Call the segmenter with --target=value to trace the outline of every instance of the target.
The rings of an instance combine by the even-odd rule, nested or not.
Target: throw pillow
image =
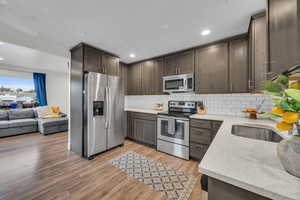
[[[52,111],[53,114],[57,114],[57,115],[61,113],[60,109],[61,108],[57,106],[53,106],[51,107]]]
[[[39,107],[36,109],[38,116],[38,118],[43,118],[48,115],[52,115],[52,113],[53,115],[52,110],[50,106],[42,106],[44,107]]]

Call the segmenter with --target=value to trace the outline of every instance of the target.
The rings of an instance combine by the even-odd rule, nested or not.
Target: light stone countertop
[[[238,117],[211,115],[194,115],[190,118],[197,119],[215,120],[224,121],[203,159],[199,165],[199,171],[204,174],[222,181],[261,195],[276,200],[300,200],[300,179],[289,174],[284,170],[277,155],[276,151],[277,143],[245,138],[231,134],[232,125],[237,124],[251,124],[267,126],[274,130],[283,137],[288,137],[287,132],[277,132],[275,128],[275,122],[271,120],[254,120]]]
[[[137,112],[151,114],[159,114],[157,113],[162,112],[164,111],[159,111],[152,109],[146,109],[132,108],[125,108],[125,111]]]

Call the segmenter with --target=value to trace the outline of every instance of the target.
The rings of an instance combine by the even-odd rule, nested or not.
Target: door
[[[287,70],[295,65],[300,64],[300,60],[299,49],[300,49],[299,32],[298,25],[299,27],[299,18],[298,14],[299,12],[297,6],[299,7],[299,0],[268,0],[269,26],[269,36],[270,72],[277,74],[281,73]]]
[[[175,75],[177,74],[177,67],[178,67],[176,59],[177,55],[175,54],[171,55],[170,55],[165,58],[165,64],[164,68],[165,68],[164,72],[164,76]]]
[[[231,41],[229,45],[229,59],[230,63],[229,68],[230,92],[232,92],[239,93],[248,92],[248,61],[248,39],[246,38],[244,39],[240,39]]]
[[[86,93],[85,99],[86,117],[85,124],[87,132],[87,155],[88,157],[106,150],[106,144],[107,136],[106,131],[107,107],[107,103],[106,99],[107,97],[107,93],[105,89],[107,85],[107,75],[91,72],[85,75],[85,84],[86,88],[85,89]],[[102,104],[102,114],[101,112],[97,114],[95,108],[97,105]]]
[[[127,87],[127,91],[128,95],[141,95],[142,91],[141,90],[142,82],[141,84],[142,78],[142,67],[140,63],[136,64],[134,64],[128,67]]]
[[[153,93],[154,78],[155,78],[154,64],[153,60],[148,60],[150,61],[146,61],[142,63],[141,62],[142,68],[142,94],[145,95],[152,95]]]
[[[159,139],[170,142],[187,146],[189,146],[189,121],[180,119],[176,119],[172,117],[159,117],[157,121],[157,135],[158,139]],[[175,120],[174,124],[175,124],[174,130],[176,130],[172,133],[169,133],[168,128],[169,130],[169,122],[170,118],[171,120]]]
[[[186,74],[193,73],[194,71],[194,50],[189,50],[191,51],[187,51],[179,53],[177,57],[178,68],[177,71],[178,74]]]
[[[105,67],[105,74],[111,75],[114,76],[120,76],[120,73],[119,58],[116,57],[108,54],[103,54],[102,59],[103,66]]]
[[[102,65],[102,59],[101,55],[102,53],[98,50],[92,47],[88,46],[84,46],[84,71],[89,72],[96,72],[101,73],[103,72]]]
[[[195,88],[196,93],[224,93],[228,92],[228,43],[220,43],[220,44],[198,49],[196,50],[195,59]]]
[[[251,50],[250,57],[250,76],[251,76],[249,84],[249,89],[254,90],[260,90],[261,88],[260,86],[261,82],[267,79],[268,64],[267,63],[267,21],[266,16],[267,15],[263,14],[262,15],[257,17],[252,20],[250,32],[250,52]]]
[[[155,95],[159,95],[163,94],[163,75],[164,59],[162,58],[158,58],[153,61],[154,65],[153,69],[154,71],[154,77],[152,81],[153,84],[152,85],[153,89],[152,94]]]
[[[108,120],[107,139],[107,148],[109,149],[117,146],[123,143],[125,136],[125,121],[124,100],[124,91],[122,85],[122,81],[120,77],[116,76],[107,76],[108,86],[108,92],[107,99],[108,109],[107,116]]]

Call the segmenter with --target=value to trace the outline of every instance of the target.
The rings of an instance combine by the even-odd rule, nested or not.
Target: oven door
[[[157,124],[157,137],[158,139],[174,143],[182,145],[189,146],[189,121],[188,119],[184,119],[171,117],[158,117]],[[174,120],[175,120],[175,128],[173,133],[169,133],[169,119]]]

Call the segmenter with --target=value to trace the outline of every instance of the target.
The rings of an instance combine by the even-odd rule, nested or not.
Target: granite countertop
[[[275,122],[271,120],[253,120],[240,117],[236,117],[212,115],[194,115],[190,118],[197,119],[217,120],[224,121],[203,159],[199,165],[199,171],[204,174],[230,184],[275,200],[300,200],[300,179],[291,175],[286,172],[281,164],[276,152],[277,143],[245,138],[237,136],[231,134],[232,125],[237,124],[252,124],[268,126],[275,131]],[[276,132],[283,137],[289,137],[286,132]]]

